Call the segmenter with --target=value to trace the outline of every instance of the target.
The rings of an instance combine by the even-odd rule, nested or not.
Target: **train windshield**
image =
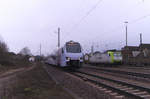
[[[66,47],[67,52],[74,53],[80,53],[81,51],[81,49],[80,44],[67,44]]]

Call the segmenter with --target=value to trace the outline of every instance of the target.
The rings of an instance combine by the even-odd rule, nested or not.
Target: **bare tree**
[[[1,41],[0,42],[0,63],[1,65],[5,65],[12,64],[10,62],[10,58],[8,50],[7,44]]]
[[[32,55],[30,49],[27,47],[25,47],[22,49],[21,50],[19,53],[19,54],[26,55]]]
[[[1,41],[0,42],[0,54],[7,52],[8,52],[8,48],[6,44],[7,43],[5,43]]]
[[[5,43],[1,41],[0,42],[0,58],[4,59],[5,58],[7,57],[8,52],[8,48],[6,44],[7,43]]]

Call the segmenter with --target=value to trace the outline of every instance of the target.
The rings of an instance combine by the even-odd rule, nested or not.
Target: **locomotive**
[[[122,62],[122,57],[121,52],[117,51],[113,52],[115,51],[108,51],[104,53],[96,53],[90,56],[89,59],[88,63],[93,64],[121,64]]]

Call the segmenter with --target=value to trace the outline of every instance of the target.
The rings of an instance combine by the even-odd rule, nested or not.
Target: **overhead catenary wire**
[[[67,33],[69,33],[79,26],[83,20],[84,21],[92,12],[93,11],[97,8],[97,6],[104,0],[98,0],[98,2],[88,11],[87,12],[77,23],[73,25],[72,30],[71,28],[70,32]],[[115,30],[116,32],[116,27]],[[118,29],[118,28],[117,27],[117,29]],[[114,29],[113,30],[114,32]]]
[[[76,23],[73,27],[71,31],[75,28],[77,28],[83,20],[85,20],[97,7],[103,0],[100,0],[88,11],[87,12],[79,21],[79,22]]]
[[[98,2],[88,11],[87,12],[82,18],[81,16],[81,19],[75,24],[74,25],[72,29],[71,30],[71,31],[78,27],[81,23],[82,22],[94,11],[103,0],[98,0]],[[130,26],[131,23],[132,24],[133,24],[148,17],[150,16],[150,14],[146,15],[145,15],[134,20],[128,21]],[[123,29],[123,24],[121,25],[120,26],[113,29],[109,31],[103,33],[108,33],[120,30],[122,27]],[[69,31],[69,33],[70,33],[70,32]]]
[[[148,15],[145,15],[135,19],[136,20],[128,21],[129,26],[131,24],[133,24],[146,18],[150,17],[150,14],[146,14]],[[108,33],[113,32],[118,30],[122,27],[123,29],[123,25],[121,25],[107,32],[103,32],[106,33]]]
[[[81,22],[85,20],[92,12],[93,11],[97,8],[97,6],[104,0],[98,0],[98,1],[95,5],[90,8],[91,9],[87,11],[85,15],[81,17],[81,18],[78,22],[74,24],[70,30],[65,33],[67,33],[67,37],[70,39],[69,35],[72,34],[70,32],[74,31],[76,27],[77,28],[81,23]]]
[[[144,19],[148,17],[150,17],[150,14],[146,14],[148,15],[145,15],[134,20],[129,22],[129,24],[132,24]]]
[[[128,21],[129,23],[130,24],[128,25],[133,24],[146,18],[150,17],[150,14],[149,14],[142,16],[134,20],[130,21]],[[121,29],[121,26],[123,29],[123,25],[120,25],[120,26],[110,31],[106,32],[103,33],[107,34],[106,33],[114,32],[120,29]]]

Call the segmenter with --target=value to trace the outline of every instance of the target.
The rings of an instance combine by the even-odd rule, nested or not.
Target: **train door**
[[[61,65],[63,68],[66,64],[65,53],[63,47],[61,50]]]

